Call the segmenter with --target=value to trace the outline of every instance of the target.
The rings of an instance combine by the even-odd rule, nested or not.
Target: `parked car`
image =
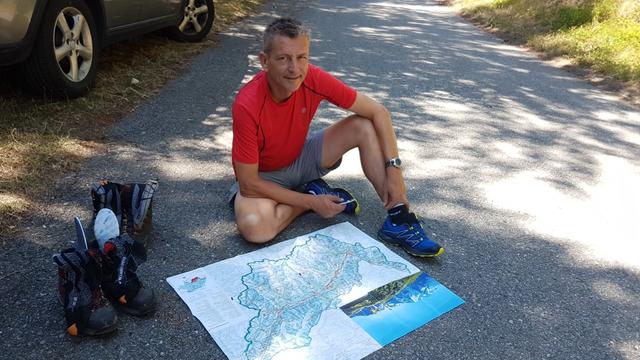
[[[114,42],[161,29],[167,29],[168,34],[177,41],[200,42],[211,30],[215,15],[213,0],[0,0],[0,66],[19,64],[27,86],[36,92],[55,97],[76,97],[84,95],[94,84],[101,49]]]

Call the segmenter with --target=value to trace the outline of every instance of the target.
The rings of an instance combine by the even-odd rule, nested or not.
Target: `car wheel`
[[[183,15],[179,24],[173,27],[169,28],[169,35],[173,38],[179,41],[190,42],[198,42],[205,38],[210,31],[213,25],[215,17],[215,12],[213,0],[183,0]]]
[[[60,98],[74,98],[86,94],[95,81],[99,50],[97,28],[90,10],[82,0],[54,0],[49,2],[40,27],[31,55],[22,65],[22,69],[29,87],[37,93]]]

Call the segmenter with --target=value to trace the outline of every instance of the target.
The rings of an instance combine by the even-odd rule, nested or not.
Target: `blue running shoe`
[[[304,192],[314,195],[334,195],[340,197],[346,204],[345,208],[342,212],[346,214],[353,214],[358,215],[361,210],[359,203],[355,197],[350,193],[346,190],[342,188],[331,188],[323,179],[319,178],[310,182],[305,185]]]
[[[388,215],[378,233],[378,237],[385,242],[400,246],[408,253],[414,256],[423,257],[435,257],[444,253],[444,249],[438,244],[428,238],[421,224],[414,214],[410,213],[411,220],[407,223],[397,225],[392,223]]]

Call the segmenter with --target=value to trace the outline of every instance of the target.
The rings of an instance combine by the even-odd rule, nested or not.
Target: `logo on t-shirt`
[[[307,112],[307,108],[305,107],[304,106],[301,110],[301,113],[304,114]]]

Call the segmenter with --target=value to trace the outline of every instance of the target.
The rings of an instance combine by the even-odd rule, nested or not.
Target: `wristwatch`
[[[399,157],[395,157],[385,162],[385,168],[392,166],[396,168],[401,168],[401,165],[402,163]]]

